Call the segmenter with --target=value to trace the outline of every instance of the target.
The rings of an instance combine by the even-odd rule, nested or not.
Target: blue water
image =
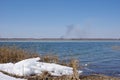
[[[78,41],[80,42],[0,42],[0,46],[4,45],[8,45],[11,46],[15,45],[21,48],[30,50],[31,51],[39,53],[43,55],[46,54],[53,54],[57,55],[63,60],[69,60],[71,58],[75,58],[79,60],[81,65],[82,67],[83,65],[82,71],[83,69],[83,74],[87,75],[90,74],[94,73],[99,74],[103,74],[111,76],[116,76],[120,77],[120,42],[103,42],[97,42],[91,41],[93,42],[86,41],[88,42],[80,41],[82,42]]]

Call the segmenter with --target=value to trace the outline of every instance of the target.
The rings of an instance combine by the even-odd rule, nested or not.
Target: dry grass
[[[107,76],[103,75],[94,74],[94,75],[83,76],[79,76],[79,78],[77,79],[72,77],[74,76],[70,75],[68,76],[66,75],[57,77],[53,76],[50,76],[49,73],[44,73],[44,75],[43,73],[41,77],[41,75],[35,76],[33,76],[26,79],[31,80],[120,80],[120,78],[112,77]]]
[[[8,46],[3,46],[1,47],[0,48],[0,63],[4,63],[13,62],[14,63],[20,61],[24,59],[35,57],[40,56],[36,53],[30,53],[29,51],[18,48],[15,46],[10,47]]]
[[[49,63],[59,63],[59,59],[57,55],[56,55],[49,54],[45,55],[41,57],[41,61]]]
[[[58,63],[59,61],[59,59],[57,55],[48,54],[43,56],[40,56],[40,54],[32,52],[32,51],[21,49],[15,46],[10,46],[12,47],[8,46],[1,46],[0,49],[0,63],[4,63],[13,62],[14,63],[20,61],[24,59],[36,57],[40,57],[41,59],[41,61],[49,63]]]
[[[73,75],[72,76],[74,80],[79,80],[79,75],[78,71],[79,65],[79,61],[74,59],[71,59],[70,63],[70,67],[74,68],[73,69]]]
[[[111,47],[113,51],[114,50],[120,51],[120,46],[115,45]]]
[[[84,76],[80,76],[80,80],[120,80],[120,78],[112,77],[103,75],[93,74],[94,75]]]

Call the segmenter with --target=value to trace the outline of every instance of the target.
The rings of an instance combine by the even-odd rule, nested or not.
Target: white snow
[[[0,72],[0,80],[25,80],[27,79],[23,79],[11,77]]]
[[[73,73],[73,68],[65,66],[59,65],[60,64],[51,63],[39,62],[40,58],[38,57],[36,58],[32,58],[23,60],[16,63],[15,64],[13,63],[0,64],[0,70],[3,71],[7,72],[11,74],[22,76],[28,76],[34,74],[40,74],[44,71],[48,71],[51,75],[55,76],[70,75]],[[82,71],[79,71],[80,74]]]

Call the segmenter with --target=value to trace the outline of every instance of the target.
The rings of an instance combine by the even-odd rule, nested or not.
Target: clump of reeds
[[[45,62],[54,63],[58,63],[59,61],[59,60],[57,55],[48,54],[43,56],[40,56],[40,54],[32,52],[32,51],[22,49],[15,46],[10,46],[12,47],[8,46],[1,46],[0,49],[0,63],[14,62],[13,63],[20,61],[24,59],[35,57],[40,57],[41,59],[41,61]]]
[[[48,71],[43,71],[45,72],[41,72],[43,73],[38,75],[28,77],[28,78],[25,79],[29,80],[50,80],[47,78],[51,76],[50,73],[46,72]]]
[[[4,63],[13,62],[14,63],[22,60],[25,59],[34,57],[39,56],[37,53],[33,54],[35,53],[31,53],[26,50],[25,50],[18,48],[15,46],[9,47],[11,46],[4,46],[0,47],[0,63]]]
[[[41,59],[43,62],[54,63],[58,63],[59,61],[58,56],[56,55],[48,54],[43,56],[42,55]]]
[[[75,59],[71,59],[69,65],[69,66],[73,68],[73,73],[72,78],[75,80],[80,80],[79,77],[78,68],[79,70],[79,61]]]

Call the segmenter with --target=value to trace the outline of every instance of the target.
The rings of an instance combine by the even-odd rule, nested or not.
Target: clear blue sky
[[[120,0],[0,0],[0,37],[7,38],[58,38],[62,36],[62,37],[67,38],[113,38],[120,38]]]

